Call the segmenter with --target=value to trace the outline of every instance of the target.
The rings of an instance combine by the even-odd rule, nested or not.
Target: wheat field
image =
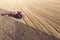
[[[10,0],[6,1],[8,0],[2,0],[4,1],[0,1],[0,8],[5,10],[12,11],[19,11],[23,12],[25,16],[23,17],[25,18],[20,19],[16,19],[10,18],[13,20],[15,20],[24,24],[32,27],[36,29],[40,29],[39,30],[50,35],[53,35],[55,37],[60,38],[60,0]],[[7,20],[7,22],[9,18],[5,17],[6,19],[5,20]],[[2,19],[3,21],[4,19],[4,18],[3,16]],[[14,21],[12,24],[13,24],[12,27],[14,25]],[[2,11],[1,10],[1,12],[2,12]],[[0,19],[1,19],[1,18],[0,17]],[[6,23],[6,25],[7,25],[7,24]]]

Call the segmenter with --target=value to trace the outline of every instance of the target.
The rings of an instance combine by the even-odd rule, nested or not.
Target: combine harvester
[[[0,36],[0,40],[60,40],[60,0],[8,0],[10,1],[5,0],[1,0],[0,3],[0,14],[2,13],[6,13],[19,11],[24,13],[24,18],[20,19],[12,18],[14,17],[4,16],[0,15]]]

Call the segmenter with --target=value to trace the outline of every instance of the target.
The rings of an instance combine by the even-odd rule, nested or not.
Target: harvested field
[[[34,1],[31,0],[27,1],[29,0],[23,1],[25,0],[16,0],[18,1],[15,0],[13,3],[12,1],[12,0],[9,2],[9,1],[5,3],[3,2],[4,3],[0,3],[1,4],[0,7],[1,8],[3,9],[0,9],[0,14],[6,12],[13,11],[18,11],[16,10],[21,11],[24,13],[25,17],[21,19],[17,19],[10,17],[6,16],[2,16],[0,15],[0,40],[60,40],[60,0],[34,0],[36,1],[32,0]],[[15,6],[14,4],[15,2]]]

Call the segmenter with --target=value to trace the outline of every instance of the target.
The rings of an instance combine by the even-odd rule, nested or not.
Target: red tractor
[[[22,14],[22,12],[19,12],[19,11],[16,12],[15,13],[14,12],[11,12],[11,13],[3,13],[3,14],[1,14],[3,16],[7,15],[11,17],[13,17],[18,19],[23,18],[24,15]],[[14,14],[13,13],[14,13]]]

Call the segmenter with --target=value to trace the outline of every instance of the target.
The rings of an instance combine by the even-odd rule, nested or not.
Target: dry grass
[[[20,21],[19,22],[34,28],[35,29],[37,29],[44,32],[45,33],[50,34],[48,35],[52,35],[58,38],[60,38],[60,0],[32,0],[34,1],[31,0],[27,1],[29,0],[24,1],[26,0],[16,0],[18,1],[14,0],[14,2],[11,0],[9,0],[9,1],[1,3],[0,4],[1,4],[0,7],[1,8],[6,9],[12,11],[18,11],[16,10],[22,11],[25,15],[26,16],[22,19],[12,19],[8,17],[9,18],[5,17],[3,17],[1,16],[2,21],[1,19],[2,24],[4,23],[5,25],[2,25],[3,27],[6,26],[7,29],[9,29],[9,27],[7,27],[7,24],[11,25],[12,26],[16,26],[17,25],[17,27],[19,23],[17,24],[15,24],[15,21],[12,20]],[[14,30],[16,30],[15,27]],[[12,4],[12,5],[11,6],[11,4]],[[2,8],[2,6],[3,6],[3,7]],[[14,7],[13,8],[13,6],[14,6]],[[2,12],[2,11],[1,10],[1,12]],[[6,22],[6,20],[7,20],[7,21]],[[11,22],[12,23],[10,23],[10,22]],[[8,23],[8,22],[9,22],[9,23]]]

